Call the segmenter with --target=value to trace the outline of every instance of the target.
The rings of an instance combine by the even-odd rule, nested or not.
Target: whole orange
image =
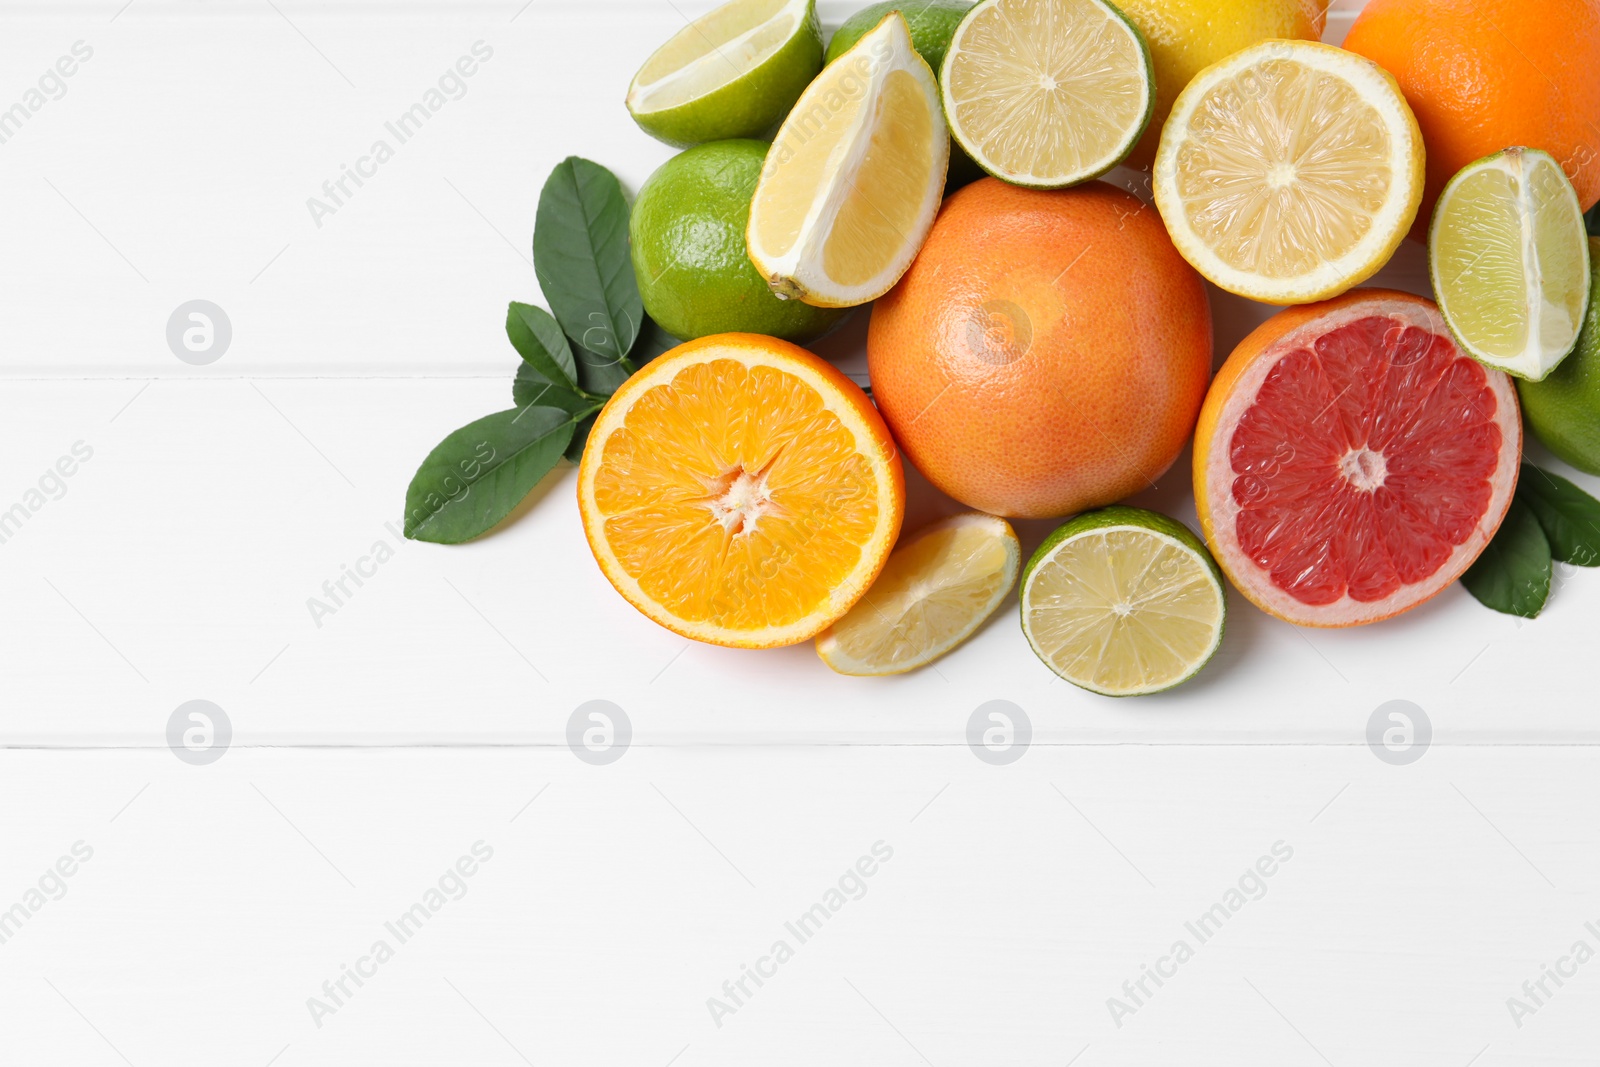
[[[1350,29],[1343,46],[1376,62],[1396,77],[1422,129],[1428,161],[1425,194],[1411,236],[1425,241],[1435,200],[1452,175],[1473,161],[1514,146],[1541,148],[1561,161],[1586,210],[1600,200],[1600,0],[1371,0]]]
[[[1155,209],[1103,181],[1058,191],[1025,190],[988,177],[948,197],[919,256],[897,287],[875,304],[867,338],[874,398],[905,453],[935,486],[968,506],[1003,517],[1032,518],[1059,516],[1114,502],[1150,486],[1175,461],[1191,434],[1210,378],[1212,347],[1211,315],[1202,279],[1175,250]]]

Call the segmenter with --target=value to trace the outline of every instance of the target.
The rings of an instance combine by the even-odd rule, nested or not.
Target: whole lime
[[[641,187],[630,217],[631,258],[645,310],[665,331],[683,341],[724,332],[758,333],[798,342],[815,338],[838,323],[849,309],[826,309],[776,297],[750,261],[745,238],[751,203],[769,145],[762,141],[739,139],[706,143],[683,152],[662,165]]]
[[[892,11],[899,11],[907,22],[914,47],[934,71],[938,72],[955,30],[966,13],[974,6],[975,0],[893,0],[874,4],[859,11],[844,22],[831,39],[825,54],[825,63],[831,63],[856,43],[861,37],[874,28]]]
[[[945,54],[956,29],[964,16],[975,4],[975,0],[891,0],[866,7],[846,20],[830,40],[825,56],[825,64],[833,62],[879,24],[891,11],[899,11],[906,20],[914,47],[936,75],[940,72]],[[983,176],[985,172],[953,141],[946,187],[947,194]]]
[[[1583,327],[1573,351],[1542,381],[1516,380],[1525,422],[1539,440],[1562,460],[1587,473],[1600,475],[1600,237],[1590,237],[1591,280],[1590,299]]]

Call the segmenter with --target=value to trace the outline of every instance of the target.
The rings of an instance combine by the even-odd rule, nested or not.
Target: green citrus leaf
[[[608,396],[630,377],[634,369],[630,360],[621,360],[580,347],[575,351],[578,386],[586,392],[600,396]]]
[[[658,356],[682,343],[646,316],[643,321],[637,338],[626,360],[619,362],[609,357],[581,348],[576,352],[578,384],[587,393],[604,396],[611,395],[635,371]]]
[[[557,321],[576,344],[614,363],[624,359],[633,344],[643,318],[642,303],[631,264],[628,242],[629,209],[619,182],[608,169],[574,155],[555,167],[540,195],[533,241],[534,264],[539,283]]]
[[[1596,236],[1600,236],[1600,204],[1598,204],[1585,216],[1589,234]]]
[[[616,390],[633,372],[658,356],[682,343],[647,316],[625,364],[618,364],[581,348],[578,353],[578,373],[581,385],[587,394],[608,395]],[[580,460],[596,416],[596,412],[578,423],[566,457],[575,464]]]
[[[580,394],[567,386],[552,384],[528,364],[521,364],[513,381],[513,401],[519,407],[539,406],[559,408],[577,416],[583,416],[598,409],[604,401]]]
[[[1553,559],[1585,567],[1600,566],[1600,502],[1567,479],[1523,463],[1516,493],[1535,515],[1547,539]]]
[[[527,365],[553,385],[576,386],[576,370],[570,345],[560,326],[550,314],[541,308],[512,301],[508,308],[506,328],[509,339]]]
[[[1514,498],[1506,517],[1498,532],[1479,558],[1462,577],[1461,582],[1475,598],[1492,610],[1528,618],[1537,617],[1548,598],[1553,569],[1550,546],[1533,511],[1519,498]]]
[[[478,420],[448,435],[423,461],[407,490],[404,535],[410,539],[450,544],[465,542],[491,529],[511,512],[561,458],[572,437],[575,415],[556,407],[527,407],[503,411]]]

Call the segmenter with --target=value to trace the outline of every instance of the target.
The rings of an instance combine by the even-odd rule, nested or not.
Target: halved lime
[[[626,106],[638,124],[650,135],[680,148],[715,140],[762,136],[783,119],[822,66],[823,46],[814,0],[732,0],[688,24],[651,55],[632,80]]]
[[[1149,121],[1156,101],[1153,68],[1143,35],[1118,9],[1103,0],[982,0],[964,17],[951,40],[940,74],[943,106],[953,137],[986,172],[1010,183],[1037,188],[1059,188],[1083,182],[1111,169],[1131,152]]]
[[[1541,381],[1574,349],[1589,301],[1589,250],[1580,200],[1559,163],[1543,150],[1510,148],[1468,165],[1447,183],[1438,201],[1429,233],[1430,267],[1437,301],[1452,333],[1469,356],[1523,380]]]
[[[1021,600],[1023,632],[1037,655],[1062,678],[1087,690],[1109,696],[1145,695],[1171,688],[1195,676],[1217,651],[1223,636],[1226,606],[1221,574],[1202,541],[1183,524],[1148,510],[1115,506],[1079,515],[1055,531],[1034,554],[1023,573]]]
[[[966,641],[999,606],[1016,583],[1020,560],[1020,543],[1006,520],[981,513],[966,513],[934,523],[898,545],[872,586],[850,611],[816,639],[817,653],[830,668],[845,675],[876,676],[904,673],[933,662]]]

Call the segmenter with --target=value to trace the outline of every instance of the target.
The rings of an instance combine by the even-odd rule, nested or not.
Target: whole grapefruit
[[[1586,211],[1600,199],[1600,0],[1371,0],[1353,24],[1343,46],[1378,63],[1396,78],[1421,127],[1427,154],[1425,194],[1411,236],[1425,241],[1435,201],[1448,180],[1469,163],[1513,146],[1539,148],[1556,157],[1572,180]]]
[[[916,262],[894,290],[876,302],[869,327],[868,359],[875,400],[905,453],[938,489],[973,508],[1008,518],[1051,518],[1109,504],[1149,487],[1178,458],[1193,428],[1210,378],[1212,347],[1211,312],[1202,279],[1175,250],[1154,207],[1102,181],[1058,191],[1028,190],[987,177],[948,197]]]

